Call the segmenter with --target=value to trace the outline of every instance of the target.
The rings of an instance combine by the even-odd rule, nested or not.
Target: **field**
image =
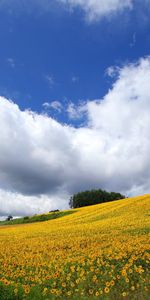
[[[145,196],[126,199],[98,205],[77,209],[71,214],[52,220],[38,223],[6,226],[0,226],[0,300],[17,300],[28,299],[32,300],[65,299],[74,299],[78,300],[83,299],[103,299],[117,300],[124,299],[137,299],[142,300],[149,299],[149,292],[148,288],[149,280],[149,268],[150,246],[149,240],[150,210],[150,194]]]
[[[30,216],[28,216],[21,218],[19,218],[13,219],[9,221],[5,220],[6,221],[0,221],[0,226],[3,225],[10,225],[25,224],[30,223],[41,222],[50,220],[66,216],[67,215],[74,213],[74,210],[70,210],[66,211],[62,211],[50,212],[46,214],[36,215],[28,217]]]

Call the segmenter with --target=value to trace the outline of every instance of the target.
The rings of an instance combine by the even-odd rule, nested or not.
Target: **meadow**
[[[68,214],[56,219],[38,223],[3,226],[0,227],[0,300],[37,300],[60,299],[85,300],[90,299],[111,300],[132,299],[144,300],[149,299],[149,284],[150,280],[149,271],[150,245],[149,241],[150,209],[150,195],[143,195],[145,196],[131,198],[92,206],[75,209],[73,214]]]

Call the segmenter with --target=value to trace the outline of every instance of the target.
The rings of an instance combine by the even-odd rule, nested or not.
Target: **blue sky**
[[[128,196],[150,193],[150,162],[149,158],[150,148],[150,52],[150,0],[29,0],[0,0],[0,126],[1,130],[0,147],[0,217],[10,214],[17,215],[27,215],[59,208],[67,208],[70,196],[75,193],[86,189],[99,188],[123,193]]]
[[[44,102],[60,101],[64,105],[69,102],[77,103],[81,100],[97,99],[103,97],[111,86],[111,78],[106,77],[106,69],[110,66],[121,66],[126,63],[135,61],[139,58],[149,54],[150,40],[150,22],[147,21],[148,15],[146,5],[141,5],[139,0],[131,10],[128,8],[116,14],[102,17],[91,22],[85,19],[85,15],[83,11],[80,7],[76,8],[71,12],[54,0],[53,5],[45,11],[39,6],[31,2],[22,10],[15,0],[8,5],[0,7],[0,38],[1,42],[0,53],[0,93],[6,97],[14,100],[23,109],[28,108],[40,112]],[[67,115],[55,114],[53,110],[49,113],[61,121],[68,122]]]

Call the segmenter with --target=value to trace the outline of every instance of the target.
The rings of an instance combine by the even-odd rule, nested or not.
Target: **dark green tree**
[[[9,215],[6,219],[6,221],[9,221],[13,219],[13,216]]]
[[[126,198],[125,197],[125,196],[119,193],[113,192],[108,192],[104,190],[99,189],[97,190],[92,190],[88,191],[80,192],[71,196],[71,197],[69,201],[69,206],[72,208],[76,208],[86,206],[93,205],[106,202],[113,201]]]

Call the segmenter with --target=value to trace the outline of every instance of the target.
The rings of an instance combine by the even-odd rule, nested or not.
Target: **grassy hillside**
[[[148,282],[148,268],[150,248],[149,242],[150,195],[132,198],[78,209],[74,214],[69,215],[53,220],[40,223],[35,223],[26,225],[0,226],[0,299],[5,300],[9,299],[13,300],[30,299],[30,300],[67,299],[77,300],[84,299],[100,299],[105,300],[135,299],[144,300],[149,299]]]
[[[13,219],[9,221],[0,221],[0,226],[4,225],[8,225],[25,224],[30,223],[41,222],[51,220],[69,215],[75,212],[72,210],[67,210],[69,211],[64,211],[52,212],[45,214],[30,216],[31,217],[25,216],[27,217]]]

